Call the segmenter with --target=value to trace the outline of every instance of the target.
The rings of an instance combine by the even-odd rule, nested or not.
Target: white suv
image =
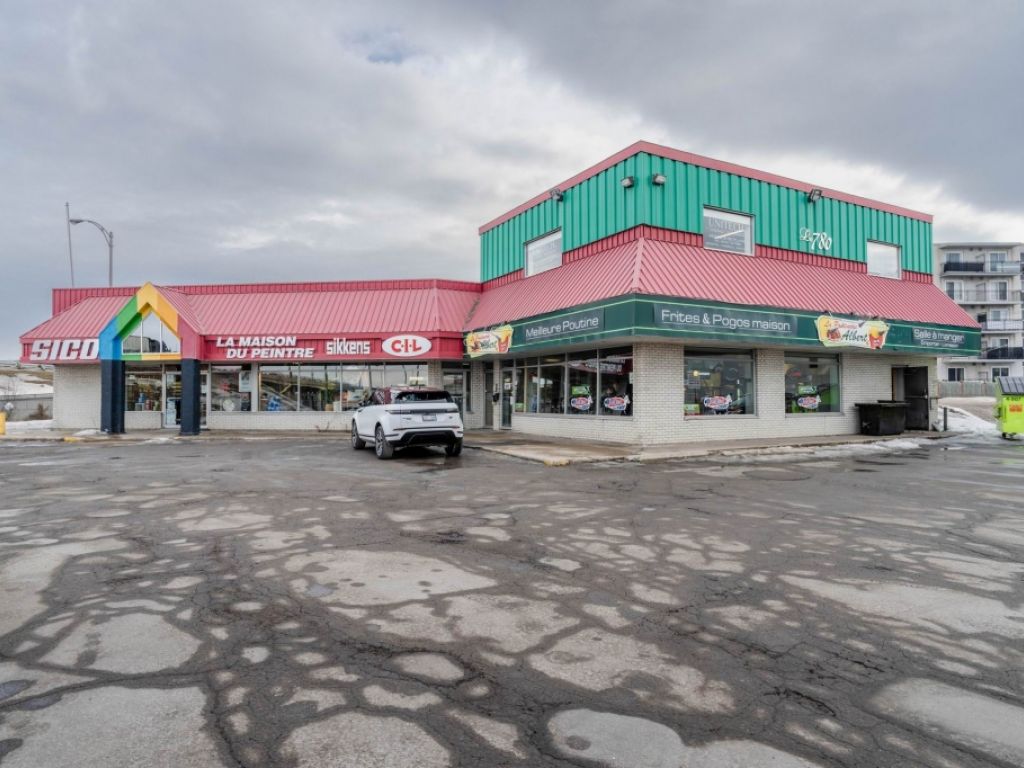
[[[448,391],[419,387],[390,387],[373,390],[368,402],[355,411],[352,422],[351,445],[356,450],[364,448],[371,441],[378,459],[390,459],[396,449],[415,445],[422,446],[426,445],[443,446],[448,456],[457,456],[462,452],[463,424],[457,407]]]

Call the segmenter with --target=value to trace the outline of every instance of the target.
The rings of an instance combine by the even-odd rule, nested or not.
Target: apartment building
[[[1024,376],[1024,321],[1022,311],[1022,280],[1021,271],[1024,243],[998,243],[966,242],[935,244],[935,279],[945,293],[982,325],[982,346],[978,355],[939,358],[939,379],[945,381],[991,381],[998,376]]]

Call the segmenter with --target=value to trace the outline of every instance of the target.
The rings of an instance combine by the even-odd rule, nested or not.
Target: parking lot
[[[554,469],[469,449],[457,460],[423,449],[386,462],[350,450],[346,439],[216,439],[125,445],[0,445],[0,764],[3,768],[147,766],[630,766],[1012,766],[1024,762],[1024,445],[977,438],[943,440],[894,452],[828,450],[811,459],[580,465]]]

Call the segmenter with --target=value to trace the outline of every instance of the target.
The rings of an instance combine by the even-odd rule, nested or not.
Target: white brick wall
[[[162,428],[162,421],[163,413],[159,411],[125,411],[125,431],[140,430],[153,430]]]
[[[328,412],[301,411],[297,412],[218,412],[210,412],[207,421],[207,427],[212,430],[296,430],[319,431],[336,431],[348,434],[351,428],[352,411]]]
[[[517,432],[552,437],[622,443],[636,443],[642,440],[634,417],[595,417],[541,414],[512,414],[512,429]]]
[[[443,385],[442,362],[438,360],[429,360],[427,363],[427,386],[441,388]]]
[[[468,383],[471,390],[470,404],[471,408],[466,413],[464,417],[464,425],[466,429],[479,429],[484,427],[484,409],[490,406],[489,396],[485,391],[485,375],[483,362],[475,361],[470,364]],[[490,365],[489,361],[486,365]]]
[[[101,374],[99,365],[59,365],[54,367],[54,394],[53,413],[56,427],[63,429],[99,429],[101,416]]]
[[[930,388],[935,396],[935,359],[930,357],[885,355],[867,352],[848,352],[841,355],[841,412],[832,414],[789,414],[785,413],[784,352],[777,350],[756,350],[755,355],[756,415],[684,418],[684,347],[676,344],[642,342],[634,345],[634,388],[633,417],[585,417],[513,414],[513,430],[543,436],[650,444],[751,438],[796,437],[854,434],[860,431],[856,403],[892,399],[892,367],[902,365],[928,365]]]

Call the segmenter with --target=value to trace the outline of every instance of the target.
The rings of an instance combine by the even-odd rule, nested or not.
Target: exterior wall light
[[[667,177],[663,174],[659,173],[654,173],[651,180],[653,185],[657,186],[661,186],[665,185],[667,181]]]
[[[623,177],[620,183],[622,187],[627,189],[633,187],[635,182],[634,176],[629,176]]]
[[[556,202],[561,202],[564,197],[564,193],[557,187],[550,190],[549,193],[550,198]]]
[[[807,193],[807,202],[812,203],[812,204],[818,202],[822,197],[823,193],[820,188],[814,188]]]

